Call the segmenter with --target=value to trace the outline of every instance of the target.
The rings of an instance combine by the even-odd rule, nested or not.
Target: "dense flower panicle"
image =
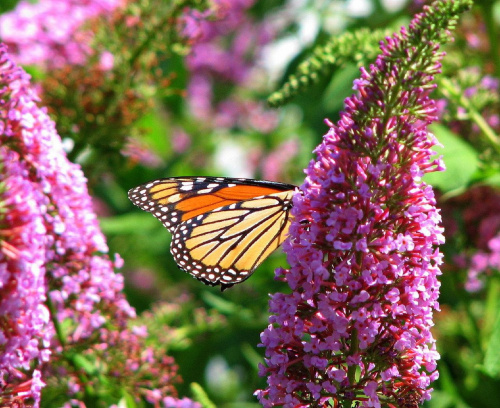
[[[123,286],[123,276],[114,273],[112,261],[104,254],[108,249],[92,209],[91,199],[87,192],[86,181],[80,168],[67,160],[53,123],[45,111],[37,106],[37,98],[29,86],[29,76],[13,64],[2,45],[0,49],[0,76],[1,130],[0,139],[1,185],[0,202],[5,210],[3,214],[0,259],[1,322],[0,343],[0,377],[2,381],[12,380],[12,372],[19,369],[28,370],[33,362],[46,362],[50,354],[49,347],[54,331],[45,302],[49,296],[59,321],[70,319],[77,324],[67,339],[67,343],[88,337],[107,320],[102,310],[112,309],[116,315],[112,318],[123,320],[135,314],[121,293]]]
[[[45,278],[45,268],[47,227],[41,208],[46,208],[49,203],[41,188],[35,188],[29,177],[38,170],[33,167],[28,168],[20,160],[20,152],[16,149],[12,149],[12,141],[16,138],[32,151],[36,152],[36,143],[33,139],[33,129],[37,116],[34,95],[24,88],[28,79],[5,55],[5,48],[0,50],[0,186],[0,204],[3,210],[2,217],[2,232],[0,238],[0,394],[4,402],[9,400],[6,395],[12,394],[11,401],[15,401],[16,391],[8,392],[11,388],[30,397],[30,392],[23,391],[26,380],[18,370],[29,370],[33,361],[46,362],[50,354],[48,347],[53,333],[49,326],[49,313],[44,304],[46,299]],[[12,385],[18,383],[17,387]]]
[[[452,19],[426,9],[412,21],[409,28],[385,40],[381,47],[382,53],[354,84],[357,94],[345,100],[345,110],[336,126],[328,122],[331,127],[316,151],[317,157],[306,170],[307,177],[300,194],[295,194],[290,239],[283,244],[292,268],[276,272],[285,278],[292,290],[291,294],[274,294],[270,302],[270,324],[261,337],[266,350],[266,366],[261,366],[261,375],[268,375],[268,388],[256,393],[264,407],[342,406],[343,401],[357,401],[360,407],[381,407],[381,401],[395,407],[414,407],[430,397],[430,383],[437,378],[435,341],[430,331],[433,324],[433,311],[438,309],[439,283],[437,279],[442,257],[436,246],[444,242],[439,213],[432,188],[421,180],[425,173],[444,169],[441,160],[432,158],[436,138],[426,130],[436,116],[436,106],[428,96],[433,87],[433,75],[439,72],[442,54],[437,53],[438,44],[421,35],[425,29],[438,21],[442,29],[450,28]],[[439,42],[439,28],[425,32]]]
[[[89,44],[89,33],[77,32],[86,21],[99,15],[109,13],[114,9],[123,4],[125,0],[40,0],[35,3],[25,0],[21,0],[15,9],[0,16],[0,39],[8,45],[17,63],[26,65],[35,64],[50,67],[60,67],[66,64],[75,65],[84,63],[90,51]]]
[[[445,227],[447,241],[457,240],[462,242],[464,234],[468,239],[461,244],[463,251],[460,255],[454,257],[453,262],[447,265],[467,270],[467,279],[465,283],[465,289],[471,292],[476,292],[484,287],[485,280],[489,275],[500,272],[500,190],[487,186],[480,186],[470,189],[462,194],[447,200],[443,204],[443,223]],[[457,273],[453,269],[452,273]]]
[[[86,194],[85,180],[79,168],[66,160],[52,121],[36,104],[37,99],[28,86],[29,78],[9,60],[3,47],[0,51],[1,111],[2,126],[1,139],[2,187],[1,198],[2,206],[7,209],[2,224],[3,229],[0,258],[2,274],[0,278],[2,325],[0,334],[1,342],[0,378],[4,381],[12,370],[21,369],[28,370],[33,361],[47,361],[49,356],[48,346],[54,330],[49,324],[49,313],[44,304],[46,297],[46,263],[53,263],[53,274],[48,278],[61,283],[51,294],[59,308],[60,317],[74,317],[74,313],[63,307],[69,297],[80,296],[81,311],[86,310],[88,321],[82,321],[80,334],[88,336],[92,329],[102,324],[98,311],[93,311],[93,306],[122,286],[120,275],[114,275],[110,261],[91,254],[97,251],[107,251],[104,239],[97,226],[97,221],[90,211],[90,197]],[[70,261],[77,275],[69,276],[66,261]],[[81,284],[90,285],[87,291],[81,291]],[[132,312],[127,305],[123,311]]]
[[[273,38],[272,30],[267,22],[256,23],[247,13],[256,0],[241,0],[235,1],[219,0],[214,2],[216,10],[213,21],[209,21],[207,13],[193,12],[184,16],[186,28],[184,33],[191,38],[192,49],[187,58],[187,66],[191,75],[187,91],[187,98],[193,114],[216,128],[231,128],[237,126],[246,129],[255,129],[262,132],[271,132],[276,126],[278,121],[275,113],[265,109],[262,104],[232,96],[218,103],[214,102],[213,88],[218,81],[222,81],[225,87],[231,84],[245,87],[251,80],[253,89],[256,81],[252,79],[256,72],[255,63],[263,46]]]
[[[146,327],[129,327],[135,312],[123,295],[123,277],[113,271],[124,263],[118,255],[112,261],[107,254],[108,249],[94,213],[85,178],[79,166],[70,162],[66,157],[54,124],[45,111],[37,106],[37,97],[29,85],[29,76],[12,62],[3,44],[0,48],[0,204],[2,211],[0,238],[0,401],[4,404],[23,406],[28,398],[39,407],[41,390],[45,385],[66,391],[70,399],[64,406],[82,406],[81,396],[88,384],[82,383],[89,371],[75,363],[68,364],[68,355],[61,352],[72,347],[89,361],[99,364],[100,375],[107,375],[106,388],[114,381],[117,387],[127,388],[135,398],[167,406],[200,408],[197,404],[184,398],[180,400],[174,387],[180,380],[173,359],[166,355],[164,346],[148,347]],[[95,379],[92,386],[98,389],[99,382]]]

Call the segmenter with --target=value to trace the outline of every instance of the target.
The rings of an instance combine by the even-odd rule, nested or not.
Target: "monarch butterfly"
[[[128,193],[129,199],[138,207],[153,214],[172,233],[171,252],[179,268],[187,272],[197,279],[208,285],[215,286],[220,285],[223,290],[247,279],[264,259],[278,247],[286,237],[290,223],[290,212],[295,185],[274,182],[235,178],[193,177],[179,177],[155,180],[132,189]]]

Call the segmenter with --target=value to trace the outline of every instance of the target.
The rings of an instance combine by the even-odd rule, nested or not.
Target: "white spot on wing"
[[[209,193],[213,191],[213,188],[207,188],[199,190],[198,189],[197,194],[205,194]]]

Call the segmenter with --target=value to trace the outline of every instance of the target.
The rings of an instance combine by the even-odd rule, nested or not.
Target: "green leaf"
[[[221,313],[228,314],[235,314],[240,307],[234,303],[222,298],[207,291],[203,291],[202,296],[203,300],[209,305]]]
[[[137,408],[138,406],[135,401],[134,397],[124,390],[122,390],[123,397],[120,400],[118,404],[118,408]]]
[[[212,293],[207,291],[204,291],[201,296],[206,303],[213,308],[219,312],[228,316],[235,317],[241,322],[245,321],[253,321],[255,317],[251,310],[234,303]]]
[[[148,236],[152,230],[157,230],[160,225],[156,219],[147,213],[130,213],[128,214],[98,219],[102,230],[106,235],[111,234],[119,234],[140,233]]]
[[[165,119],[159,109],[155,109],[142,117],[137,123],[139,128],[143,128],[147,130],[143,139],[147,145],[151,147],[153,151],[161,154],[159,155],[164,155],[170,152],[169,133],[169,128]]]
[[[216,408],[215,404],[211,401],[206,393],[201,386],[197,383],[194,382],[190,384],[191,391],[194,396],[194,399],[201,404],[203,408]]]
[[[446,166],[446,171],[430,173],[424,176],[424,181],[434,186],[440,188],[444,193],[464,189],[470,182],[479,165],[478,153],[467,143],[443,125],[439,124],[434,124],[429,127],[444,147],[435,146],[434,149],[438,155],[443,155],[444,162]]]
[[[491,169],[487,175],[481,180],[482,184],[497,188],[500,188],[500,171],[499,173],[497,169]]]
[[[242,354],[250,365],[252,367],[257,371],[259,364],[264,362],[262,356],[258,354],[254,347],[248,343],[244,343],[241,348]]]
[[[428,405],[432,408],[468,408],[468,406],[464,404],[457,404],[454,398],[446,393],[440,390],[435,390],[432,394],[432,398]]]
[[[494,326],[492,334],[489,341],[485,355],[484,362],[484,372],[490,376],[494,378],[500,377],[500,318],[500,314]]]
[[[348,97],[352,94],[353,81],[359,76],[360,72],[358,67],[354,64],[348,64],[341,70],[337,71],[324,94],[323,98],[326,111],[335,112],[342,110],[344,103],[344,99]]]
[[[13,9],[14,9],[19,1],[20,0],[2,0],[2,2],[0,2],[0,13],[4,13]]]
[[[75,354],[72,358],[73,364],[87,373],[87,374],[92,375],[96,374],[98,370],[93,362],[87,359],[87,358],[80,354]]]

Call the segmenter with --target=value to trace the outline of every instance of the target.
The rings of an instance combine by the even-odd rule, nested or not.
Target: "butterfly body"
[[[259,264],[285,240],[290,222],[289,210],[292,206],[292,199],[295,186],[281,183],[246,179],[203,177],[180,177],[155,180],[130,190],[129,197],[134,204],[157,217],[172,234],[171,252],[179,267],[204,283],[213,286],[220,285],[223,290],[248,278]]]

